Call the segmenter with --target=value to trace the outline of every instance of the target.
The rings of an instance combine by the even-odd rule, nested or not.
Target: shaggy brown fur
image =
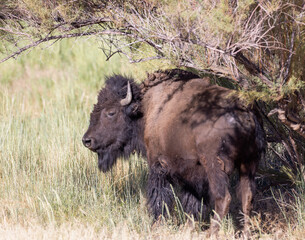
[[[248,228],[248,217],[250,213],[252,198],[255,190],[254,177],[259,160],[264,152],[265,142],[265,136],[260,120],[254,110],[243,105],[241,101],[233,95],[231,90],[211,84],[208,78],[201,79],[190,73],[179,70],[173,70],[162,72],[157,72],[149,76],[148,80],[139,86],[132,81],[121,76],[115,76],[107,80],[105,88],[101,90],[98,101],[91,115],[90,126],[83,139],[84,144],[92,150],[98,152],[99,168],[106,172],[115,162],[118,157],[122,156],[127,158],[131,152],[135,150],[146,156],[150,170],[148,188],[148,207],[157,219],[164,211],[164,203],[171,209],[173,198],[171,184],[182,188],[181,201],[185,211],[198,217],[202,199],[206,204],[208,199],[212,202],[216,213],[211,222],[211,232],[216,232],[218,228],[218,223],[228,212],[231,196],[228,189],[230,175],[236,167],[240,176],[240,181],[237,193],[242,203],[245,227]],[[131,82],[133,99],[128,106],[120,106],[120,100],[126,96],[127,81]]]

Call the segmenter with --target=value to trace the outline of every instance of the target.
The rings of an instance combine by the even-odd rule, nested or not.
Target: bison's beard
[[[100,171],[106,172],[110,170],[116,162],[118,158],[122,157],[124,158],[128,158],[128,155],[129,157],[131,151],[130,144],[125,144],[122,142],[118,142],[108,147],[107,149],[97,150],[98,158],[98,167]]]
[[[116,151],[112,150],[113,151],[101,151],[97,152],[98,156],[98,167],[100,171],[106,172],[110,170],[115,163],[117,158],[118,158],[120,154],[119,153],[116,149]]]
[[[105,172],[109,171],[120,157],[127,159],[135,148],[131,143],[131,141],[132,137],[128,137],[132,135],[131,133],[131,129],[128,130],[130,131],[125,131],[124,134],[118,137],[117,138],[115,142],[109,145],[105,148],[101,148],[101,149],[96,151],[98,155],[98,166],[99,170]]]

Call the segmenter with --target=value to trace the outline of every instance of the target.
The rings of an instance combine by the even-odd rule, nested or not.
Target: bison
[[[178,187],[181,193],[180,200],[185,212],[192,214],[196,217],[200,216],[202,198],[205,205],[208,201],[213,204],[215,213],[211,219],[210,232],[217,233],[219,226],[218,222],[228,213],[231,197],[229,190],[229,177],[236,168],[239,174],[239,183],[237,187],[237,194],[242,204],[242,209],[244,216],[244,228],[248,227],[248,217],[250,213],[255,186],[254,176],[260,159],[263,155],[265,147],[265,136],[260,117],[254,107],[247,106],[238,99],[233,91],[210,83],[209,77],[201,78],[192,73],[176,69],[175,70],[159,71],[149,75],[147,80],[140,84],[135,83],[133,79],[117,75],[107,78],[105,87],[99,92],[98,101],[95,105],[90,117],[90,125],[82,140],[84,145],[98,154],[98,168],[104,172],[108,171],[120,157],[127,158],[135,151],[147,158],[149,169],[147,197],[149,209],[156,219],[163,213],[165,204],[171,209],[173,202],[174,196],[171,186]]]

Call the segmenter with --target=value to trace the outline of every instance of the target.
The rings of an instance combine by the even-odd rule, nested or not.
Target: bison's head
[[[140,90],[133,80],[115,74],[115,76],[107,78],[105,87],[100,92],[98,96],[98,101],[95,105],[90,117],[90,125],[82,140],[85,146],[98,154],[98,168],[104,172],[110,169],[119,157],[128,157],[131,152],[135,150],[134,138],[136,138],[137,119],[141,116],[140,105]]]

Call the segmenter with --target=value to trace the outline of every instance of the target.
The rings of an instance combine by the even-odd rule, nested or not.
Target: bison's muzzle
[[[92,140],[91,138],[83,138],[82,141],[84,146],[88,148],[90,148]]]
[[[86,133],[82,139],[83,145],[89,149],[95,152],[96,152],[97,148],[98,150],[98,145],[96,140],[95,138],[86,136]]]

